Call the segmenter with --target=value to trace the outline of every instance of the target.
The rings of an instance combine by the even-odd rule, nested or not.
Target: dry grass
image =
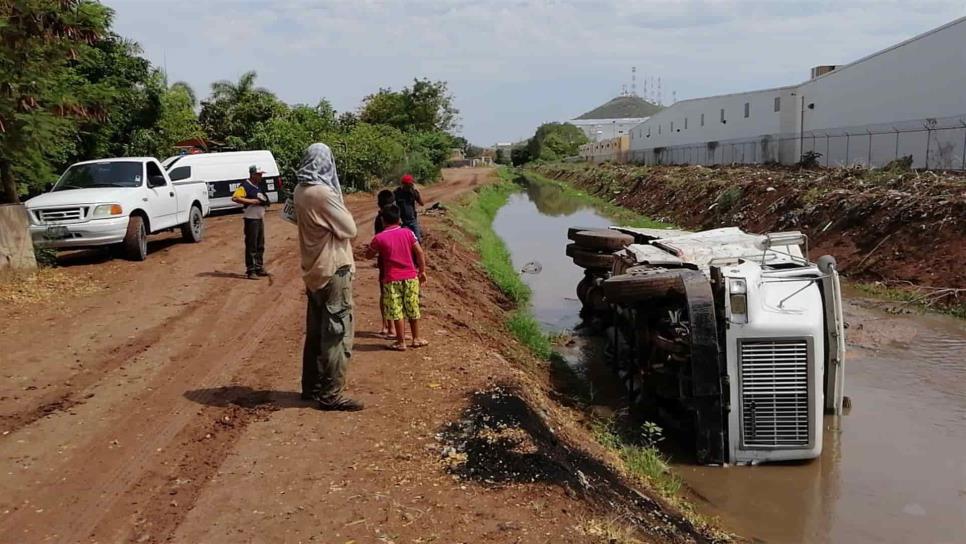
[[[41,268],[36,270],[27,272],[7,272],[0,275],[0,305],[17,307],[50,302],[66,298],[89,294],[99,291],[103,286],[91,277],[79,277],[75,274],[68,274],[61,270],[54,268]]]

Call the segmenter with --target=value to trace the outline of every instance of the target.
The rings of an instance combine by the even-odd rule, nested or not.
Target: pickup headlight
[[[748,323],[747,287],[746,280],[733,278],[729,280],[729,291],[731,314],[731,321],[737,323]]]
[[[121,205],[117,204],[103,204],[95,207],[91,216],[92,219],[110,217],[123,215],[123,210]]]

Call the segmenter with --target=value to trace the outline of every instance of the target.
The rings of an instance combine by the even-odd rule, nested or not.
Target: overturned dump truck
[[[844,329],[839,278],[834,259],[830,255],[808,262],[807,238],[797,231],[755,235],[732,227],[699,232],[636,228],[584,229],[576,227],[569,230],[567,253],[586,273],[576,288],[585,321],[608,337],[608,359],[625,385],[631,409],[692,440],[698,461],[705,464],[747,464],[816,458],[822,452],[823,413],[841,414],[844,382]]]

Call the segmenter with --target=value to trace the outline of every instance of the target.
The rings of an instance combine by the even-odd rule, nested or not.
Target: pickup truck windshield
[[[134,161],[121,161],[117,162],[90,163],[71,166],[61,177],[52,189],[53,191],[105,187],[138,187],[142,185],[143,175],[143,163]]]

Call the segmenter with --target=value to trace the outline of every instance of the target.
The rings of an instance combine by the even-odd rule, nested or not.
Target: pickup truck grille
[[[63,208],[50,208],[37,210],[36,213],[39,220],[44,223],[52,222],[79,221],[83,219],[86,215],[87,211],[87,207],[67,207]]]
[[[810,442],[809,422],[809,363],[808,342],[803,339],[789,340],[759,341],[744,341],[739,344],[740,354],[740,394],[742,445],[749,447],[782,448],[807,446]]]

